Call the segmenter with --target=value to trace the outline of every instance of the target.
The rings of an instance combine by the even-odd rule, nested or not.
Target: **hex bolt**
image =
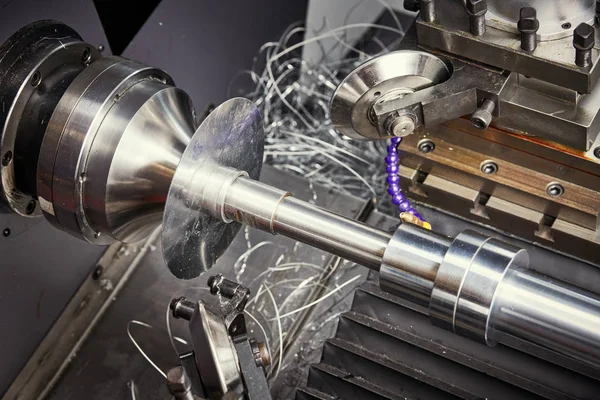
[[[180,400],[192,400],[195,398],[191,392],[191,382],[184,370],[183,367],[179,366],[171,369],[167,373],[167,386],[170,393],[175,399]]]
[[[435,4],[434,0],[420,0],[419,3],[420,15],[422,20],[426,22],[434,22],[437,17]]]
[[[488,128],[492,120],[492,114],[496,106],[493,100],[488,99],[484,99],[480,107],[472,114],[471,119],[472,126],[478,129],[484,130]]]
[[[560,197],[564,192],[564,188],[561,184],[553,182],[547,185],[546,190],[547,194],[552,197]]]
[[[416,125],[415,120],[412,116],[408,115],[402,115],[397,117],[393,117],[391,121],[388,126],[388,132],[392,135],[399,137],[404,137],[412,133],[415,129]]]
[[[470,22],[470,32],[475,36],[481,36],[485,33],[486,29],[485,19],[485,15],[487,11],[487,4],[486,0],[466,0],[466,7]]]
[[[491,161],[484,161],[481,165],[480,169],[484,174],[489,175],[495,174],[498,170],[499,168],[497,164],[495,162]]]
[[[595,28],[588,24],[582,23],[574,30],[573,37],[573,45],[575,48],[575,64],[580,67],[585,68],[592,65],[592,50],[595,45]]]
[[[418,150],[422,153],[426,154],[431,152],[435,149],[435,145],[434,142],[428,139],[422,139],[418,144]]]
[[[535,8],[529,7],[525,7],[520,9],[520,17],[517,25],[518,29],[521,34],[521,49],[527,52],[533,52],[537,46],[537,36],[536,34],[539,29],[539,22],[537,18],[537,13]]]

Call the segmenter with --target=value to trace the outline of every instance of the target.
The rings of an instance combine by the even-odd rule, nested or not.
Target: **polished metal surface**
[[[493,238],[471,231],[463,231],[449,245],[439,235],[416,227],[401,227],[391,240],[390,250],[386,251],[379,284],[385,289],[392,288],[391,292],[428,309],[429,316],[434,324],[463,336],[492,346],[504,340],[504,335],[508,334],[568,356],[596,368],[600,366],[600,299],[593,294],[527,269],[529,265],[529,256],[525,250]],[[432,248],[432,253],[426,253],[426,248]]]
[[[42,215],[37,199],[35,187],[32,183],[35,179],[35,161],[38,157],[40,141],[53,109],[68,83],[88,64],[99,57],[98,51],[82,40],[77,33],[65,25],[55,21],[38,21],[22,28],[10,37],[0,48],[0,86],[2,90],[0,97],[3,106],[0,111],[0,204],[22,216],[30,217]]]
[[[494,311],[495,303],[502,299],[497,294],[498,285],[503,281],[505,272],[511,268],[528,267],[529,257],[526,251],[493,238],[489,238],[472,231],[465,231],[455,238],[438,270],[429,307],[433,322],[462,336],[481,341],[490,346],[495,345],[500,337],[495,334],[494,322],[495,318]]]
[[[220,208],[226,217],[273,234],[280,234],[321,249],[372,269],[377,270],[381,264],[384,252],[391,235],[358,222],[296,199],[288,193],[280,191],[260,182],[253,181],[240,176],[228,185],[222,185],[220,191],[225,192]]]
[[[371,118],[373,104],[381,103],[445,81],[450,77],[451,73],[445,63],[437,57],[431,54],[419,51],[399,51],[374,58],[364,63],[347,76],[339,85],[331,100],[331,118],[336,130],[354,139],[378,139],[387,135],[381,135]]]
[[[163,220],[162,246],[167,266],[175,276],[184,279],[191,279],[210,268],[230,244],[241,226],[238,222],[227,223],[221,218],[215,218],[207,208],[200,208],[200,204],[208,198],[219,199],[222,195],[220,191],[214,191],[215,183],[223,185],[222,177],[213,176],[220,166],[234,168],[234,177],[227,178],[230,182],[241,171],[253,179],[258,179],[261,171],[264,139],[259,111],[251,101],[240,98],[234,98],[220,105],[205,119],[197,130],[179,162],[168,193]]]
[[[573,286],[566,285],[541,274],[519,268],[510,268],[498,287],[491,313],[490,324],[493,330],[492,338],[501,339],[503,334],[509,334],[540,345],[597,367],[600,363],[600,297]]]
[[[554,40],[571,36],[575,27],[582,23],[593,23],[595,15],[595,0],[487,0],[488,6],[488,12],[486,15],[486,24],[499,29],[513,33],[517,33],[516,25],[519,18],[519,10],[524,7],[532,7],[536,9],[540,23],[540,28],[537,34],[538,38],[543,41]]]
[[[178,162],[195,128],[194,109],[190,99],[183,90],[152,80],[145,80],[135,84],[120,98],[118,103],[107,113],[95,139],[103,146],[91,151],[87,161],[83,191],[83,203],[89,223],[97,231],[123,242],[133,242],[146,237],[161,222],[165,198]]]
[[[445,236],[424,231],[411,224],[401,224],[393,235],[385,251],[379,273],[379,279],[380,287],[384,290],[414,303],[428,307],[439,267],[451,243],[451,239]]]
[[[156,116],[149,120],[114,123],[120,114],[132,117],[136,110],[142,108],[144,95],[136,84],[154,86],[155,93],[172,85],[171,79],[162,71],[112,55],[90,65],[71,84],[54,112],[42,144],[38,166],[38,193],[40,205],[47,219],[55,226],[95,244],[106,244],[118,240],[138,240],[142,238],[128,224],[141,225],[140,233],[146,234],[153,228],[144,224],[146,215],[134,213],[123,218],[129,206],[122,203],[115,207],[116,202],[131,201],[130,190],[140,191],[139,187],[121,189],[126,198],[115,200],[114,182],[92,181],[97,175],[108,174],[108,179],[123,179],[118,172],[106,172],[102,170],[114,164],[123,169],[123,164],[140,175],[126,177],[123,186],[132,183],[146,187],[150,181],[165,181],[160,175],[172,174],[172,167],[178,162],[167,152],[163,154],[145,140],[144,144],[127,141],[132,135],[140,138],[139,123],[146,130],[157,132]],[[166,136],[176,135],[171,147],[181,150],[185,142],[182,138],[192,125],[190,116],[175,122],[171,116],[190,111],[189,101],[171,104],[160,99],[151,99],[147,110],[142,110],[140,118],[148,118],[148,111],[153,112],[152,103],[157,100],[163,110],[160,115],[165,117]],[[125,139],[121,145],[127,148],[125,155],[118,151],[121,139]],[[99,222],[98,211],[107,213],[106,220]],[[142,149],[150,152],[148,159],[138,153]],[[183,106],[184,110],[167,110],[171,106]],[[95,220],[90,220],[89,210],[96,211]],[[158,218],[150,218],[150,224],[157,224]],[[152,196],[164,196],[164,193],[153,192]],[[150,207],[146,211],[149,215],[155,211]],[[124,155],[124,160],[114,159]],[[96,190],[107,192],[99,195]],[[141,203],[147,202],[147,195]],[[124,136],[122,129],[127,131]]]

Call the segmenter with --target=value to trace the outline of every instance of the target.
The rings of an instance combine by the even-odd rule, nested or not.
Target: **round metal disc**
[[[378,139],[382,138],[376,127],[371,121],[372,106],[376,103],[391,100],[395,97],[402,96],[446,81],[451,74],[446,64],[440,59],[432,54],[420,51],[401,50],[379,56],[367,61],[356,68],[340,83],[332,97],[331,104],[331,119],[337,131],[349,137],[356,139]]]
[[[250,178],[258,179],[261,171],[264,148],[264,137],[260,112],[251,100],[235,98],[225,102],[212,111],[195,132],[180,161],[170,187],[163,217],[162,245],[165,262],[170,271],[179,279],[192,279],[209,269],[228,247],[241,227],[241,223],[233,222],[228,224],[193,207],[195,194],[202,193],[203,176],[211,172],[214,165],[224,166],[247,172]],[[193,192],[190,190],[193,181]]]

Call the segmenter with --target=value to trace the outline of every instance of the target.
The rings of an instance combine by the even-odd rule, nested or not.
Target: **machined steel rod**
[[[565,354],[591,365],[600,366],[600,303],[598,299],[578,288],[529,270],[517,268],[508,271],[498,289],[494,315],[494,329],[546,347],[560,353]]]
[[[392,234],[342,216],[292,197],[289,193],[247,178],[239,177],[228,188],[224,206],[225,213],[230,217],[251,226],[274,234],[278,233],[378,271],[387,245]]]
[[[528,269],[529,257],[525,250],[473,231],[465,231],[453,239],[406,223],[401,225],[393,235],[294,198],[289,193],[239,175],[235,176],[213,190],[218,200],[208,207],[214,216],[219,216],[228,221],[237,221],[273,234],[281,234],[378,271],[380,275],[380,284],[383,289],[427,308],[433,323],[458,334],[493,346],[506,335],[511,335],[573,358],[596,368],[600,368],[600,297]]]

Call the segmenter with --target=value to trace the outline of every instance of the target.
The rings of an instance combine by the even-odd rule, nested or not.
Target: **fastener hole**
[[[11,232],[10,228],[5,228],[3,231],[3,236],[6,237],[10,236]]]
[[[561,25],[562,29],[566,29],[564,30],[570,29],[572,25],[570,25],[572,24],[568,22]]]
[[[375,97],[377,97],[381,95],[381,92],[380,91],[376,91],[373,95]]]
[[[88,47],[86,47],[83,52],[82,55],[82,63],[86,65],[90,63],[91,61],[91,49]]]
[[[5,166],[6,166],[11,162],[13,155],[11,151],[7,151],[4,155],[2,159],[2,165]]]
[[[40,71],[36,71],[33,75],[31,80],[31,84],[33,87],[37,87],[41,82],[41,73]]]
[[[25,210],[28,215],[32,214],[35,211],[36,207],[36,203],[34,200],[30,200],[32,201],[29,201],[26,207],[26,210]]]

